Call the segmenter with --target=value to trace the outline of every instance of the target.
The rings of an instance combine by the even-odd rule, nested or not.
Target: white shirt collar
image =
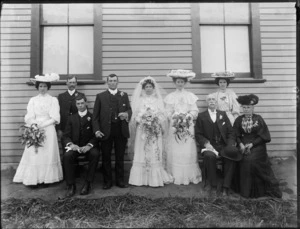
[[[68,93],[72,96],[75,92],[75,89],[71,91],[71,90],[68,89]]]
[[[108,89],[111,94],[115,95],[118,91],[117,89],[111,90],[113,89]]]
[[[84,117],[87,113],[87,108],[86,110],[82,112],[78,111],[79,116]]]
[[[217,114],[216,110],[214,111],[210,111],[212,110],[208,109],[209,114],[213,122],[216,122],[216,117],[217,119],[216,112]]]

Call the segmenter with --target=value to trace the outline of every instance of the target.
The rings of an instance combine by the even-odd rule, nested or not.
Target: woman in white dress
[[[164,101],[166,105],[167,114],[170,122],[168,134],[167,155],[167,170],[174,178],[174,183],[179,185],[183,184],[187,186],[190,182],[196,184],[202,181],[201,171],[199,167],[196,144],[194,137],[194,121],[196,120],[198,113],[198,108],[196,103],[198,99],[196,95],[184,89],[185,86],[188,80],[195,77],[195,73],[188,70],[172,70],[167,76],[172,78],[177,90],[167,95]],[[177,133],[175,133],[178,120],[176,117],[181,114],[190,120],[189,125],[185,131],[180,133],[180,128],[177,128]]]
[[[38,75],[31,81],[35,82],[35,86],[40,93],[36,96],[32,97],[29,101],[27,108],[27,112],[25,116],[25,123],[29,126],[34,123],[37,123],[38,127],[45,130],[45,140],[42,146],[36,149],[34,146],[29,147],[25,146],[25,149],[13,180],[13,182],[23,183],[25,185],[35,186],[39,184],[47,184],[57,182],[63,179],[63,176],[56,131],[54,126],[60,122],[59,106],[57,98],[53,97],[47,93],[51,86],[50,82],[58,80],[59,76],[53,73],[52,74],[43,76]]]
[[[230,80],[234,79],[234,73],[227,71],[223,72],[221,72],[212,74],[212,77],[215,78],[215,82],[219,87],[218,91],[214,93],[215,97],[217,100],[217,109],[223,111],[225,111],[230,121],[232,126],[235,120],[240,114],[240,106],[236,99],[237,99],[237,96],[233,90],[229,89],[228,88],[230,81]]]
[[[129,152],[134,152],[133,162],[129,178],[129,184],[139,186],[145,185],[146,186],[156,187],[163,186],[167,183],[171,183],[174,179],[169,175],[164,168],[164,151],[163,146],[164,132],[166,121],[166,117],[164,113],[164,108],[163,99],[159,87],[154,78],[148,76],[141,80],[137,85],[133,94],[131,102],[133,114],[129,125],[130,127]]]

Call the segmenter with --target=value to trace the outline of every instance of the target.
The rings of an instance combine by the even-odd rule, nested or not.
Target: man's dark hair
[[[75,97],[76,102],[78,100],[84,99],[85,102],[87,102],[87,99],[85,95],[79,94]]]
[[[109,78],[117,77],[118,80],[118,76],[116,74],[112,73],[113,74],[108,75],[107,80],[107,82]]]
[[[77,77],[74,75],[69,75],[67,78],[67,82],[72,79],[75,78],[75,79],[77,83]]]

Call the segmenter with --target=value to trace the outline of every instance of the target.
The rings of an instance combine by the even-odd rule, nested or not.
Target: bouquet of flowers
[[[142,128],[143,132],[142,138],[144,139],[147,138],[147,140],[153,139],[157,139],[158,137],[161,133],[161,120],[163,116],[163,114],[154,110],[150,107],[147,107],[145,111],[140,112],[136,119],[139,124],[140,124],[139,128]]]
[[[175,139],[177,142],[182,141],[186,142],[188,137],[194,138],[189,129],[193,121],[192,116],[187,114],[181,113],[177,114],[174,114],[172,118],[173,120],[173,124],[172,126],[174,131]]]
[[[37,124],[34,123],[29,126],[25,125],[20,126],[20,130],[22,133],[20,138],[21,142],[22,145],[26,145],[28,148],[32,146],[36,147],[35,148],[35,152],[37,153],[37,148],[42,146],[43,141],[44,143],[45,137],[45,132],[43,129],[39,129],[37,125]]]

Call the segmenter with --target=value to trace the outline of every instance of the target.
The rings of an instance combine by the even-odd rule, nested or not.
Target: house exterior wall
[[[102,4],[102,61],[102,75],[104,80],[109,73],[116,73],[120,78],[119,89],[127,92],[131,95],[137,82],[144,77],[149,75],[153,76],[168,93],[174,90],[174,86],[171,80],[166,77],[166,73],[171,69],[192,69],[191,8],[190,3],[171,3],[157,4],[149,3],[131,4]],[[272,141],[268,145],[268,156],[288,156],[294,154],[296,147],[296,24],[294,3],[259,3],[263,78],[268,80],[264,83],[232,83],[229,87],[239,95],[254,93],[261,99],[255,109],[265,120],[271,133]],[[23,123],[29,98],[37,94],[36,88],[27,85],[30,76],[31,13],[32,9],[31,4],[3,4],[1,20],[1,168],[17,167],[24,149],[19,140],[19,126]],[[217,90],[217,86],[213,84],[188,84],[187,88],[199,97],[198,106],[200,112],[205,110],[205,96]],[[87,95],[89,109],[92,111],[96,94],[106,89],[106,85],[79,85],[78,89]],[[49,92],[53,97],[66,90],[66,85],[53,85]]]

